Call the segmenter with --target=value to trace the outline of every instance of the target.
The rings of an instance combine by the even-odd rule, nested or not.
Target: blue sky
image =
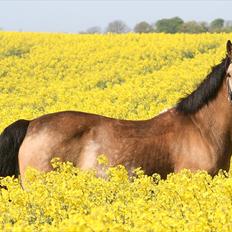
[[[104,29],[108,23],[119,18],[128,24],[131,28],[137,23],[144,20],[150,23],[152,23],[161,18],[165,18],[179,16],[185,20],[210,21],[216,18],[221,17],[227,20],[232,20],[232,1],[202,1],[198,0],[192,1],[185,0],[181,1],[169,0],[171,1],[154,1],[156,0],[144,1],[123,0],[113,1],[108,0],[102,1],[95,0],[79,1],[80,0],[72,1],[54,1],[45,0],[41,1],[31,0],[26,1],[14,0],[16,1],[8,0],[6,1],[0,0],[0,27],[8,31],[16,31],[20,30],[25,31],[67,32],[70,32],[74,33],[88,28],[92,26],[100,26]]]

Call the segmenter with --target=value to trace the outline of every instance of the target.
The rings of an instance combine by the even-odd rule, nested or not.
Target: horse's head
[[[226,65],[226,79],[228,91],[228,99],[232,104],[232,44],[230,40],[228,40],[227,43],[226,47],[227,51],[227,55],[226,60],[227,58]]]

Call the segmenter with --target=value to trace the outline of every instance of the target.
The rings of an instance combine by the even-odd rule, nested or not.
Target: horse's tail
[[[6,127],[0,136],[0,176],[2,177],[9,176],[13,176],[18,177],[19,173],[19,169],[18,156],[19,149],[25,137],[29,123],[31,121],[25,120],[19,120]]]

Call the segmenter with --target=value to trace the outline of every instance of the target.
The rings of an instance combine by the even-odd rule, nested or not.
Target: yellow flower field
[[[122,119],[149,119],[165,109],[174,106],[178,99],[191,92],[210,70],[211,66],[217,64],[225,55],[225,45],[227,40],[232,38],[232,34],[202,34],[196,35],[180,34],[172,35],[162,34],[86,35],[64,34],[32,33],[0,32],[0,106],[0,129],[3,130],[7,125],[20,118],[31,119],[46,113],[67,110],[84,111]],[[185,170],[178,174],[169,176],[167,180],[160,180],[158,176],[149,177],[144,175],[141,170],[135,170],[135,177],[130,178],[124,168],[120,166],[108,169],[108,179],[95,178],[94,171],[83,172],[69,164],[54,163],[55,171],[45,174],[38,173],[32,169],[28,173],[26,190],[22,190],[17,179],[7,178],[1,180],[1,185],[7,186],[8,190],[0,189],[0,230],[6,231],[166,231],[232,231],[232,181],[231,174],[221,173],[213,179],[203,171],[193,174]]]

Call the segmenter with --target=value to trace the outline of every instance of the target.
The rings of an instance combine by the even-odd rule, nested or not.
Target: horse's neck
[[[208,137],[214,142],[219,146],[225,146],[229,141],[231,145],[232,125],[232,105],[228,102],[227,87],[225,81],[219,91],[215,99],[214,99],[204,106],[197,112],[191,116],[192,119],[196,126],[201,130],[202,134]]]

